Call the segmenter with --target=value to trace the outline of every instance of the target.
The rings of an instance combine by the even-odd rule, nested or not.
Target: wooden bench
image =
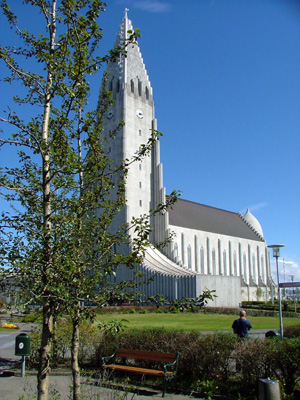
[[[163,392],[162,397],[165,397],[166,387],[166,380],[174,378],[176,376],[178,365],[178,361],[179,353],[170,353],[150,351],[123,349],[118,349],[110,356],[102,357],[103,369],[107,370],[120,371],[128,373],[133,373],[145,375],[149,375],[163,378]],[[136,360],[144,361],[157,362],[161,364],[162,368],[158,369],[144,368],[136,366]]]

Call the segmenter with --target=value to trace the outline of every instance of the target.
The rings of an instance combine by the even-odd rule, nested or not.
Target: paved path
[[[137,400],[143,399],[154,400],[162,398],[162,391],[152,391],[146,390],[137,394],[130,392],[125,392],[117,390],[101,388],[93,384],[93,382],[87,383],[83,382],[81,386],[81,392],[85,400],[97,400],[101,397],[101,400],[119,400],[123,399],[130,400],[132,399]],[[15,376],[2,376],[0,379],[0,396],[1,400],[19,400],[20,396],[24,395],[24,400],[35,398],[36,392],[36,385],[37,381],[36,376],[21,377]],[[72,398],[70,395],[71,376],[50,376],[50,382],[49,399],[51,399],[51,393],[54,397],[58,392],[61,395],[60,400],[66,400]],[[165,399],[168,400],[187,400],[194,397],[180,395],[166,394]]]

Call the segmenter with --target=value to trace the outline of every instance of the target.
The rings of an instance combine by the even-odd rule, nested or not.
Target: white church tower
[[[161,251],[154,246],[147,248],[143,264],[137,267],[144,271],[147,277],[155,275],[153,282],[144,288],[145,296],[150,295],[162,294],[170,300],[186,297],[196,298],[207,288],[216,291],[217,296],[212,305],[219,307],[237,307],[242,300],[257,300],[261,292],[264,300],[269,299],[272,282],[269,256],[262,228],[257,220],[248,210],[245,215],[212,207],[186,200],[180,199],[169,211],[150,220],[153,231],[149,239],[156,246],[165,239],[169,232],[175,233],[172,243]],[[146,144],[157,126],[154,109],[153,92],[138,44],[129,44],[126,56],[122,56],[116,61],[107,64],[107,89],[112,92],[114,102],[108,111],[103,122],[104,135],[114,131],[122,120],[124,124],[107,144],[107,151],[113,164],[117,165],[124,160],[131,160],[142,145]],[[126,207],[119,213],[112,227],[114,231],[122,224],[129,226],[133,216],[149,215],[149,209],[155,209],[159,203],[165,203],[165,190],[163,186],[163,173],[160,161],[160,142],[156,142],[149,155],[130,165],[125,184]],[[133,31],[132,23],[128,18],[126,10],[117,35],[115,46],[123,46],[124,40],[129,36],[128,31]],[[127,279],[129,273],[124,268],[117,277],[118,280]]]
[[[138,44],[129,44],[126,50],[126,56],[121,56],[118,61],[108,63],[107,68],[108,76],[107,89],[113,93],[114,103],[104,119],[104,132],[113,131],[120,121],[124,121],[124,125],[119,131],[116,137],[112,139],[108,145],[108,149],[111,160],[117,164],[122,160],[131,160],[142,145],[146,144],[152,134],[152,130],[157,128],[157,123],[155,117],[152,89]],[[136,161],[130,165],[125,187],[126,207],[115,222],[118,226],[122,223],[130,224],[132,217],[148,214],[150,209],[154,209],[158,204],[163,202],[165,197],[165,191],[162,185],[162,167],[160,160],[159,142],[157,142],[150,155],[145,157],[140,161]],[[130,35],[126,32],[133,30],[132,23],[127,17],[127,8],[116,38],[115,47],[124,45],[124,39]],[[160,229],[155,229],[150,240],[157,242],[163,240],[166,231],[164,223],[165,217],[156,217],[156,221],[151,221],[151,225],[160,225]]]

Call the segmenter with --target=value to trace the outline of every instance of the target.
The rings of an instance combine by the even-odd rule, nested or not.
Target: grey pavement
[[[98,386],[95,381],[91,380],[86,382],[83,378],[81,385],[81,393],[84,399],[89,400],[95,400],[101,398],[101,400],[140,400],[138,399],[156,400],[162,398],[162,392],[154,390],[140,389],[138,394],[117,389],[109,389]],[[20,400],[22,395],[22,400],[32,400],[36,398],[36,392],[37,380],[36,376],[26,376],[22,378],[21,376],[6,376],[0,377],[0,396],[1,400]],[[71,386],[71,376],[49,376],[49,399],[61,400],[72,399]],[[194,397],[185,395],[170,394],[166,393],[165,400],[187,400]],[[61,397],[57,397],[59,393]]]
[[[16,331],[0,332],[0,400],[32,400],[36,398],[36,392],[37,380],[36,375],[29,374],[21,378],[21,364],[20,366],[21,357],[14,355],[14,349],[15,337],[22,332],[28,332],[32,329],[30,324],[19,324],[20,330]],[[152,391],[148,389],[140,389],[139,393],[126,392],[118,389],[109,389],[99,386],[97,381],[91,379],[87,380],[83,376],[81,388],[84,399],[95,400],[100,398],[104,400],[131,400],[146,399],[150,400],[159,399],[163,396],[161,391]],[[71,399],[71,374],[65,374],[63,375],[50,375],[49,379],[50,383],[50,389],[49,393],[52,393],[52,399],[50,395],[48,400],[62,400]],[[179,395],[166,393],[165,400],[186,400],[194,397],[191,395]],[[263,338],[267,330],[251,330],[251,336]]]

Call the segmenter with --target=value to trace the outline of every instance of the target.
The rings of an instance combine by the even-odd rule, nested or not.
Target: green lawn
[[[173,314],[169,313],[125,314],[114,313],[112,314],[108,314],[98,315],[97,320],[102,322],[106,322],[114,320],[118,321],[125,320],[122,325],[129,329],[139,329],[163,327],[167,329],[180,329],[188,331],[225,331],[231,330],[232,323],[234,319],[239,318],[234,315],[200,314],[186,313]],[[251,317],[249,319],[254,329],[279,329],[279,318],[271,317]],[[300,325],[300,318],[283,318],[283,326]]]

